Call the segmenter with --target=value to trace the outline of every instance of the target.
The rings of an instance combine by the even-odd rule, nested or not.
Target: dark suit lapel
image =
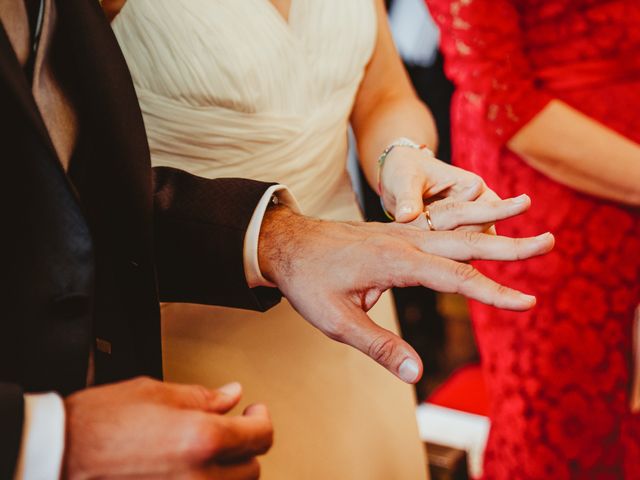
[[[29,85],[4,28],[0,22],[0,82],[3,82],[4,86],[14,93],[14,97],[21,106],[25,114],[28,118],[39,136],[50,150],[53,155],[57,158],[52,142],[49,136],[45,125],[34,99]]]

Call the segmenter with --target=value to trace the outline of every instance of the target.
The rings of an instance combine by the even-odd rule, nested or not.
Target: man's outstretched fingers
[[[399,262],[395,273],[396,277],[394,283],[405,285],[420,285],[443,292],[458,293],[486,304],[509,310],[521,311],[530,309],[534,306],[536,301],[535,297],[501,285],[485,276],[469,264],[461,263],[445,258],[416,251],[412,262]]]
[[[468,297],[474,298],[483,303],[507,310],[524,311],[529,309],[535,306],[536,301],[535,297],[510,288],[500,284],[485,276],[469,264],[453,262],[451,267],[457,287],[456,292]]]
[[[554,238],[552,234],[546,233],[535,237],[525,238],[512,238],[467,231],[455,231],[453,232],[432,232],[422,235],[422,239],[416,242],[415,236],[411,237],[412,242],[424,252],[460,261],[479,260],[477,259],[508,261],[521,260],[548,253],[554,247]]]

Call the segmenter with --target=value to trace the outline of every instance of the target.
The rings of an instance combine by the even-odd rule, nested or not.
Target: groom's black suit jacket
[[[162,168],[152,170],[142,118],[128,70],[113,35],[95,0],[57,0],[58,20],[51,52],[55,73],[77,112],[79,128],[78,139],[67,174],[60,164],[26,79],[1,24],[0,29],[0,340],[0,478],[11,478],[19,450],[23,418],[23,393],[53,390],[66,394],[85,387],[90,350],[95,350],[96,380],[101,383],[144,374],[161,378],[159,300],[214,304],[264,310],[281,299],[275,289],[248,289],[243,270],[243,238],[254,208],[269,184],[239,179],[204,180],[178,170]]]

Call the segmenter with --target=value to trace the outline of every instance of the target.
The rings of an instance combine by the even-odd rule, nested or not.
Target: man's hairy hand
[[[383,292],[392,287],[423,286],[443,292],[455,292],[500,308],[525,311],[535,305],[535,298],[499,284],[484,276],[465,261],[477,259],[508,260],[524,259],[551,251],[554,241],[551,233],[524,239],[515,239],[471,231],[426,231],[424,217],[411,224],[386,224],[357,222],[339,223],[306,218],[281,206],[269,209],[263,223],[259,244],[260,267],[265,277],[274,282],[302,316],[332,339],[351,345],[371,357],[403,380],[412,383],[418,381],[422,373],[422,364],[416,352],[403,340],[374,323],[366,313],[377,301]],[[517,199],[459,203],[443,200],[441,205],[432,204],[431,223],[452,228],[462,225],[491,222],[521,213],[529,208],[530,200],[524,196]]]
[[[218,390],[210,390],[200,386],[162,383],[145,377],[125,382],[87,389],[72,395],[65,400],[67,420],[67,436],[63,472],[63,477],[71,479],[106,478],[160,478],[240,480],[258,479],[259,465],[255,457],[266,452],[272,444],[272,425],[266,407],[259,405],[249,406],[242,416],[224,416],[240,401],[241,389],[240,384],[230,384]]]

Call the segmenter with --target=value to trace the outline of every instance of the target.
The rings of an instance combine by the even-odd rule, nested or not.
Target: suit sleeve
[[[176,169],[157,166],[154,170],[155,251],[160,301],[168,301],[217,305],[264,311],[278,303],[282,296],[276,288],[261,287],[249,288],[244,269],[244,238],[256,207],[265,193],[273,184],[237,178],[205,179]]]
[[[0,478],[9,479],[13,477],[19,454],[22,436],[24,413],[24,401],[22,389],[16,385],[0,383]]]

